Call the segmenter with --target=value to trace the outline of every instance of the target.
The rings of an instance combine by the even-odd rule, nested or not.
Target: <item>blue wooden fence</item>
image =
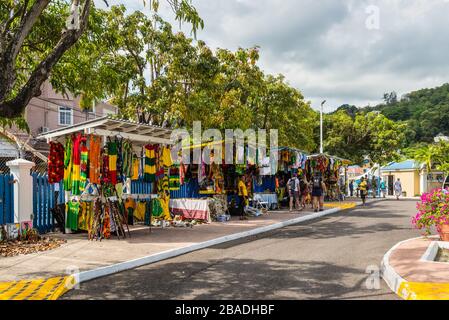
[[[37,229],[41,233],[45,233],[51,231],[54,227],[55,224],[53,216],[50,211],[56,205],[55,192],[55,185],[48,182],[48,176],[45,174],[32,173],[33,181],[33,212],[34,216],[33,223],[33,227]],[[58,203],[64,203],[64,198],[63,185],[61,181],[59,189]]]
[[[260,178],[255,178],[254,181],[253,185],[254,187],[254,192],[259,193],[267,191],[267,190],[271,192],[275,192],[275,177],[273,176],[265,176],[261,177],[262,182],[259,186],[258,182],[260,182],[259,179]]]
[[[0,225],[8,223],[14,223],[14,207],[13,176],[9,174],[0,175]]]
[[[197,179],[191,179],[189,182],[182,185],[179,190],[170,191],[170,199],[191,198],[200,198],[201,196],[199,193],[199,187]],[[142,177],[138,180],[131,181],[131,194],[148,194],[152,193],[152,183],[145,182]]]

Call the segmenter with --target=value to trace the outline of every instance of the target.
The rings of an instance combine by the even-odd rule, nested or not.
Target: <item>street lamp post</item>
[[[323,146],[323,107],[326,102],[326,100],[325,100],[321,103],[320,112],[320,154],[322,154],[324,153]]]

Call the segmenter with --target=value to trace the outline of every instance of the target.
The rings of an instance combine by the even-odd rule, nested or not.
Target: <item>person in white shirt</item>
[[[296,209],[299,210],[303,210],[300,206],[300,182],[298,178],[296,173],[294,173],[292,178],[288,179],[287,186],[288,190],[290,199],[290,211],[294,210],[293,209],[293,203],[295,202]]]
[[[399,198],[402,194],[402,186],[399,178],[398,178],[394,185],[394,188],[395,194],[397,198],[398,201],[399,199]]]

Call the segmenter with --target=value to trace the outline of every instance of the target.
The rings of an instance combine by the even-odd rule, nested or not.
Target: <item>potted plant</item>
[[[431,228],[434,226],[440,235],[442,241],[449,241],[449,191],[444,189],[436,189],[428,193],[424,193],[421,197],[421,202],[417,204],[418,212],[412,221],[416,228],[421,229],[425,229],[426,236],[431,235]]]

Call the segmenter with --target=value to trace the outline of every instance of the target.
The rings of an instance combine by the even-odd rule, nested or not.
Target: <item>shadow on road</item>
[[[297,261],[271,260],[228,259],[225,261],[215,260],[202,263],[198,262],[190,263],[187,269],[185,263],[167,263],[156,268],[143,268],[114,275],[106,281],[100,279],[90,282],[86,285],[82,284],[80,289],[71,292],[62,298],[87,299],[149,299],[153,300],[164,299],[268,299],[337,299],[354,292],[364,290],[367,296],[376,295],[377,291],[367,290],[364,285],[365,277],[354,286],[345,286],[344,281],[346,277],[360,276],[360,270],[322,262],[302,263]]]

